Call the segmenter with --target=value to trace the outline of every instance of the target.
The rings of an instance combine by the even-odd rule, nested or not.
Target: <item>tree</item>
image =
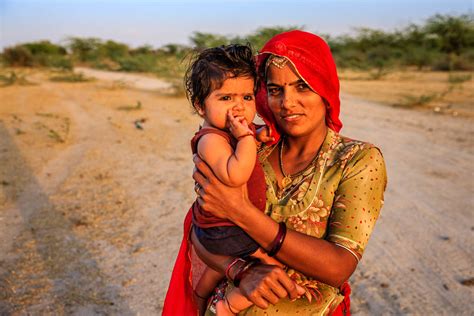
[[[424,29],[425,32],[429,34],[433,34],[437,36],[439,40],[441,50],[446,53],[460,55],[466,48],[473,47],[474,43],[474,23],[471,15],[452,16],[448,15],[440,15],[438,14],[428,19]]]
[[[274,36],[280,33],[289,31],[297,29],[304,29],[304,27],[290,26],[286,27],[282,26],[277,26],[273,27],[264,27],[257,29],[254,33],[242,38],[238,38],[238,42],[244,43],[249,42],[255,50],[260,50],[268,40],[269,40]]]
[[[127,45],[110,40],[109,40],[103,44],[99,45],[100,53],[101,57],[103,56],[109,58],[114,61],[118,61],[120,58],[127,57],[129,54],[129,48]]]
[[[194,32],[190,39],[193,45],[196,49],[201,50],[206,48],[229,44],[230,40],[226,37],[222,35],[213,34],[209,33],[198,32]]]
[[[76,56],[79,61],[96,61],[99,57],[99,51],[98,53],[99,48],[102,43],[100,39],[96,38],[87,38],[71,37],[67,39],[67,45],[70,50],[74,56]]]

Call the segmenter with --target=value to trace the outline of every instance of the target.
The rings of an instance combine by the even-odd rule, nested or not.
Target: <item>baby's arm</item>
[[[217,134],[212,133],[202,136],[198,144],[198,154],[210,167],[218,178],[224,183],[231,186],[241,186],[247,182],[254,168],[256,161],[256,145],[254,137],[247,125],[241,122],[235,123],[239,128],[238,132],[242,134],[239,137],[234,134],[238,140],[235,150],[235,152],[225,138]]]

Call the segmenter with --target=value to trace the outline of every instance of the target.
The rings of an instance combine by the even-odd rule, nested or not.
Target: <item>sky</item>
[[[109,39],[125,43],[133,47],[148,45],[158,47],[171,43],[190,44],[189,37],[196,31],[227,35],[244,35],[252,33],[260,27],[273,26],[298,26],[312,32],[334,35],[349,34],[357,27],[369,27],[388,31],[403,28],[411,23],[422,24],[428,17],[438,14],[472,14],[473,0],[294,0],[195,0],[68,0],[0,0],[0,48],[31,41],[46,40],[61,44],[70,36],[81,37],[97,37],[105,40]]]

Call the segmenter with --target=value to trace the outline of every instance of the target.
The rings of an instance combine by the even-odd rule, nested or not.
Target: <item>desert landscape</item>
[[[80,80],[68,80],[49,70],[15,69],[15,82],[0,88],[0,315],[160,315],[171,272],[181,239],[183,218],[194,198],[191,154],[189,142],[200,122],[183,95],[174,91],[172,85],[151,75],[119,73],[80,68],[75,70]],[[382,213],[363,259],[352,278],[352,314],[360,315],[474,315],[474,273],[473,269],[474,203],[474,103],[472,73],[458,75],[458,79],[449,80],[448,75],[416,72],[394,74],[382,80],[361,79],[359,74],[342,72],[342,134],[377,144],[381,149],[386,160],[389,180]],[[431,91],[425,80],[434,81]]]

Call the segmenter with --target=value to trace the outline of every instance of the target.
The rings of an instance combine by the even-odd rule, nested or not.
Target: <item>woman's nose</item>
[[[293,96],[291,92],[289,92],[285,91],[282,98],[281,106],[284,108],[290,108],[294,106],[295,104],[294,96]]]

